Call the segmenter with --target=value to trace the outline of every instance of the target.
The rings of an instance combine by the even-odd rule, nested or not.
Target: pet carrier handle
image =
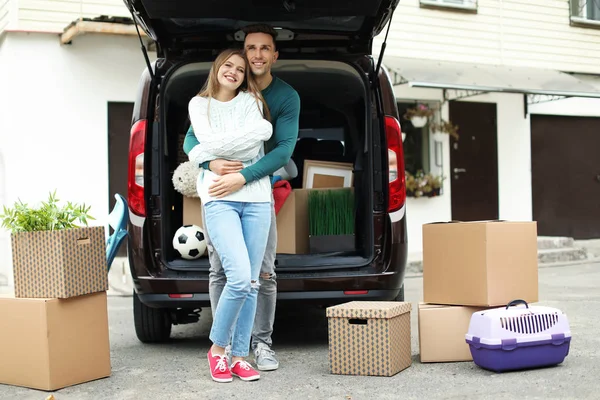
[[[519,299],[511,301],[507,304],[506,309],[507,309],[511,306],[519,304],[525,304],[526,308],[530,308],[528,307],[528,303],[526,301]]]

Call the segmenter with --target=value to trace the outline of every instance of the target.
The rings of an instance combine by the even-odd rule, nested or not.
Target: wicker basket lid
[[[383,301],[353,301],[350,302],[327,308],[326,312],[327,318],[357,318],[368,319],[372,318],[383,319],[388,319],[411,311],[412,307],[411,302]]]

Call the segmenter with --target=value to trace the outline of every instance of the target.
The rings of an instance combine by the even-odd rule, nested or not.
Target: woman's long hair
[[[270,112],[267,104],[263,97],[250,68],[248,59],[242,50],[234,49],[228,49],[223,51],[219,54],[210,68],[209,75],[204,85],[197,96],[212,98],[217,94],[220,88],[220,84],[218,80],[218,72],[221,67],[228,59],[234,55],[238,55],[244,60],[246,67],[245,66],[244,80],[238,89],[236,95],[241,90],[247,91],[255,96],[257,100],[257,106],[259,105],[258,100],[263,104],[263,117],[268,120],[270,120]]]

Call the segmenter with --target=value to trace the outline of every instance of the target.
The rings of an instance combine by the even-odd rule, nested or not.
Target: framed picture
[[[353,165],[350,163],[345,163],[309,160],[305,160],[304,165],[303,184],[303,188],[307,189],[328,188],[349,188],[353,186]]]

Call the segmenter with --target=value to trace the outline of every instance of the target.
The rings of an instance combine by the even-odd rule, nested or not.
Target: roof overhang
[[[61,44],[69,44],[78,36],[88,33],[110,34],[117,35],[133,35],[137,36],[137,32],[134,24],[132,18],[116,17],[111,17],[101,16],[94,19],[84,18],[77,19],[68,25],[60,36]],[[140,30],[140,34],[144,37],[147,37],[144,31]]]
[[[407,84],[410,87],[444,89],[444,100],[452,100],[491,92],[523,94],[527,96],[529,104],[545,101],[573,97],[600,98],[600,76],[594,75],[572,74],[554,70],[537,68],[464,63],[386,56],[383,63],[389,70],[394,86]],[[449,97],[448,91],[463,92],[455,97]]]

